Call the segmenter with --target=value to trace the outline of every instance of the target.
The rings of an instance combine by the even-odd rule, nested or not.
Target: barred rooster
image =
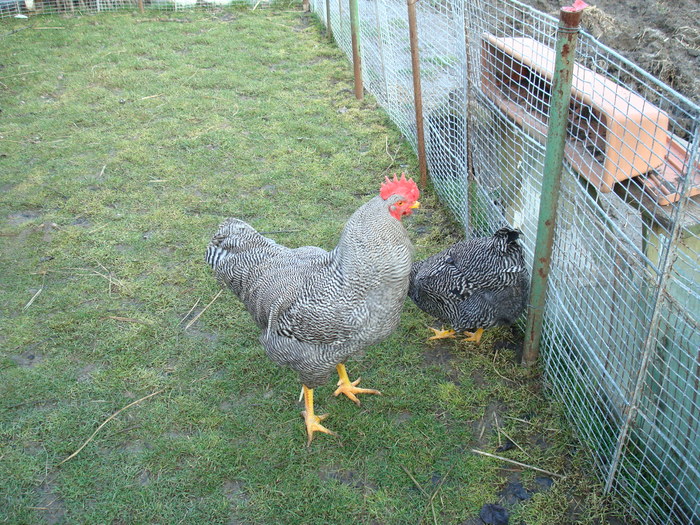
[[[456,332],[464,332],[466,341],[479,342],[485,328],[513,323],[524,310],[527,304],[529,285],[529,276],[525,264],[521,246],[518,242],[520,231],[502,227],[491,237],[480,238],[459,242],[440,253],[413,263],[410,278],[409,297],[425,312],[450,325],[453,329],[441,330],[431,329],[435,334],[431,339],[455,337]]]
[[[299,373],[305,404],[304,416],[309,446],[316,431],[336,435],[321,424],[327,415],[316,416],[314,412],[313,389],[327,382],[334,368],[339,376],[335,397],[342,393],[359,405],[357,394],[380,394],[377,390],[356,387],[360,380],[350,381],[344,364],[349,358],[360,354],[369,346],[383,340],[396,329],[409,284],[413,247],[401,220],[419,206],[419,191],[413,180],[400,176],[381,184],[380,194],[361,206],[346,223],[336,247],[329,252],[317,247],[287,248],[265,237],[243,221],[233,218],[226,220],[213,237],[206,251],[206,261],[213,269],[218,280],[237,295],[262,331],[260,341],[270,359],[279,365],[287,366]]]

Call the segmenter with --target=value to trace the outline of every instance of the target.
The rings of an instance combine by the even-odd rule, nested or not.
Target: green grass
[[[237,215],[284,244],[333,247],[346,218],[377,191],[384,174],[400,170],[416,174],[416,158],[370,96],[360,103],[353,98],[351,71],[341,51],[324,41],[320,28],[301,13],[280,10],[129,14],[2,20],[0,71],[0,240],[0,329],[0,523],[459,523],[477,515],[482,505],[499,501],[498,493],[510,478],[532,489],[535,474],[470,452],[471,447],[491,452],[509,436],[521,446],[502,455],[568,476],[526,502],[511,507],[513,524],[600,523],[607,510],[586,457],[564,425],[560,409],[545,401],[537,372],[514,365],[517,340],[508,329],[487,333],[481,345],[425,343],[429,318],[407,301],[399,330],[386,341],[370,349],[362,362],[349,364],[349,373],[385,395],[364,397],[362,407],[331,396],[333,384],[316,389],[316,410],[332,414],[326,422],[341,438],[319,435],[307,450],[296,375],[269,362],[257,340],[258,330],[232,294],[224,293],[189,326],[220,290],[202,259],[207,241],[223,218]],[[450,218],[428,190],[421,211],[406,222],[420,257],[433,253],[456,239]],[[60,463],[84,444],[105,420],[132,402],[161,391],[112,417],[73,459]]]

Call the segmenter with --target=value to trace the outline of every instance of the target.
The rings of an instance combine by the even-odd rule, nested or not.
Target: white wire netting
[[[0,18],[17,17],[26,17],[41,14],[75,14],[114,11],[128,9],[145,9],[176,10],[191,9],[197,7],[209,8],[239,5],[269,5],[270,0],[0,0]]]
[[[699,123],[700,108],[583,32],[579,37],[566,138],[564,170],[545,311],[545,329],[540,350],[547,383],[554,397],[562,403],[581,440],[589,447],[606,489],[622,496],[643,523],[691,523],[700,522],[700,457],[698,380],[700,376],[700,224]],[[530,262],[533,258],[539,211],[542,184],[557,30],[555,19],[514,0],[433,0],[417,2],[420,62],[426,155],[430,177],[437,191],[463,225],[467,236],[488,235],[505,223],[521,229]],[[407,8],[403,0],[358,0],[360,46],[364,87],[374,95],[413,146],[417,145]],[[330,2],[333,34],[352,61],[348,2]],[[325,20],[325,0],[314,0],[311,7]]]

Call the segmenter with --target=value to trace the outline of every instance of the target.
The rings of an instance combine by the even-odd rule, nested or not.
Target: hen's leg
[[[355,386],[360,382],[360,378],[352,382],[349,379],[345,366],[341,362],[336,368],[339,376],[339,380],[337,383],[338,387],[333,395],[337,396],[341,393],[345,395],[359,406],[360,402],[355,394],[382,394],[378,390],[359,388]]]
[[[432,340],[448,338],[455,338],[456,334],[455,330],[449,329],[442,329],[438,330],[434,328],[428,327],[433,331],[435,335],[427,339]]]
[[[313,439],[313,432],[318,431],[337,436],[338,435],[325,427],[319,423],[327,418],[327,414],[316,416],[314,412],[313,390],[303,385],[303,391],[305,406],[305,410],[301,412],[305,420],[308,436],[307,447],[310,445]]]
[[[463,341],[479,343],[480,340],[483,334],[484,330],[483,328],[479,328],[474,332],[473,333],[467,332],[462,332],[468,336],[463,339]]]

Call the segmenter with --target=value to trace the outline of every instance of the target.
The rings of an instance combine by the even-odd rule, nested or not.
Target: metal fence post
[[[331,19],[330,0],[326,0],[325,2],[326,14],[327,25],[326,30],[326,36],[330,42],[333,40],[333,35],[332,28]]]
[[[427,168],[425,148],[422,94],[420,74],[420,62],[418,44],[418,38],[416,14],[416,9],[415,5],[418,0],[407,0],[410,45],[412,65],[412,71],[414,94],[414,100],[416,123],[417,146],[420,174],[420,185],[423,190],[427,183]]]
[[[350,14],[351,36],[354,77],[354,92],[357,99],[360,100],[363,98],[363,87],[361,63],[360,44],[359,17],[359,9],[358,0],[350,0]]]
[[[572,78],[576,46],[582,13],[587,5],[580,0],[576,0],[572,6],[561,8],[557,37],[555,66],[553,75],[544,169],[533,266],[530,300],[522,361],[523,365],[530,365],[537,361],[544,316],[544,305],[550,268],[558,202],[561,184],[561,177],[571,94]]]

